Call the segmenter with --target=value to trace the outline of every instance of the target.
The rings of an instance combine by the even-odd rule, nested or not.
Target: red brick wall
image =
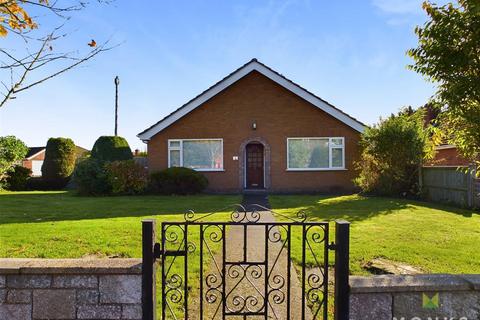
[[[260,137],[269,144],[271,153],[270,190],[278,192],[350,191],[354,189],[352,179],[356,176],[352,162],[358,158],[358,143],[360,136],[358,132],[314,106],[257,72],[252,72],[190,113],[156,135],[148,143],[149,169],[154,172],[168,167],[168,139],[211,138],[224,138],[224,172],[207,172],[203,174],[209,179],[211,191],[230,192],[240,191],[241,182],[239,172],[240,161],[233,161],[232,156],[240,156],[240,145],[249,138]],[[287,137],[345,137],[345,162],[347,170],[294,172],[287,170]],[[257,130],[252,129],[253,120],[257,122]]]
[[[32,168],[32,161],[30,160],[23,160],[22,162],[22,166],[31,170]]]
[[[31,160],[45,160],[45,151],[44,151],[40,153],[36,156],[30,159]]]
[[[461,166],[468,165],[472,162],[465,159],[459,155],[456,148],[449,148],[447,149],[443,149],[437,150],[437,152],[433,161],[432,161],[427,165],[433,165],[433,166],[437,165],[444,166],[454,166],[456,165]]]
[[[45,150],[34,157],[30,159],[22,161],[22,166],[31,170],[32,170],[32,160],[44,160],[45,158]]]

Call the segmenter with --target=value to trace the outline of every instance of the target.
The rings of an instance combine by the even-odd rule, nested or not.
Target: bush
[[[188,168],[180,167],[173,167],[151,174],[149,186],[151,192],[163,194],[193,194],[202,192],[208,185],[208,181],[206,177],[197,171]]]
[[[366,193],[373,193],[379,195],[399,196],[418,195],[420,191],[418,187],[418,178],[419,170],[424,160],[432,156],[433,148],[429,140],[428,130],[424,126],[424,114],[422,110],[414,112],[407,109],[382,121],[377,125],[366,129],[361,138],[362,153],[360,161],[356,163],[360,173],[354,182]]]
[[[108,163],[105,166],[107,176],[113,194],[138,194],[144,191],[147,185],[148,179],[147,170],[133,160],[128,160],[126,161],[116,161]]]
[[[7,136],[3,137],[0,137],[0,190],[6,182],[5,180],[10,172],[14,169],[16,163],[22,160],[26,156],[28,149],[26,145],[22,141],[18,139],[14,136]]]
[[[91,157],[100,161],[110,162],[113,161],[131,160],[133,157],[132,152],[127,141],[123,137],[115,136],[102,136],[97,139],[94,145],[91,152]]]
[[[41,177],[30,177],[27,182],[26,189],[28,190],[43,191],[58,190],[60,187],[56,184],[51,182],[53,181],[47,181]]]
[[[100,195],[105,195],[110,193],[112,188],[105,169],[104,163],[95,159],[91,158],[87,158],[78,162],[73,175],[73,181],[75,184],[80,195],[91,195],[95,196]]]
[[[42,177],[44,181],[52,187],[52,189],[60,189],[65,187],[69,180],[75,168],[76,152],[76,147],[73,141],[68,138],[50,138],[47,143],[44,162],[42,166]]]
[[[8,175],[6,179],[6,183],[7,189],[14,191],[19,191],[26,190],[27,188],[27,183],[29,179],[32,172],[31,170],[22,166],[18,165],[16,165],[13,169]]]

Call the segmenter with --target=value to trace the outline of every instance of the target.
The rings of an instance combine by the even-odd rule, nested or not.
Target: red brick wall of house
[[[358,158],[360,133],[309,103],[257,72],[252,72],[237,82],[153,137],[148,144],[148,159],[150,171],[157,171],[168,167],[168,139],[215,138],[223,138],[224,172],[203,172],[209,180],[209,191],[224,192],[238,192],[242,183],[239,171],[240,161],[232,160],[233,156],[240,156],[240,145],[249,138],[259,137],[269,144],[271,153],[270,190],[274,192],[349,192],[355,189],[352,180],[356,175],[353,163]],[[345,160],[346,170],[330,171],[313,171],[297,172],[287,171],[287,137],[345,137]],[[252,124],[255,120],[258,129],[252,130]]]
[[[45,150],[34,157],[30,159],[26,160],[26,159],[22,161],[22,166],[31,170],[32,170],[32,160],[44,160],[45,158]]]
[[[468,165],[472,162],[466,159],[465,159],[459,155],[457,149],[454,147],[446,149],[441,149],[437,150],[436,154],[433,160],[426,165],[439,166],[464,166]]]
[[[23,160],[22,162],[22,166],[31,170],[32,168],[32,161],[30,160]]]
[[[34,157],[29,160],[45,160],[45,151],[44,151],[40,153]]]

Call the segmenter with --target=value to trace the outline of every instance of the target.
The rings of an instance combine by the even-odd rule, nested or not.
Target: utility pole
[[[117,136],[118,130],[118,88],[120,81],[118,76],[116,76],[114,80],[115,86],[115,124],[114,135]]]

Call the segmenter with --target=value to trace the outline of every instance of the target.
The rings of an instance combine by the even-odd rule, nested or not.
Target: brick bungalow
[[[355,176],[354,161],[358,159],[359,151],[358,142],[365,125],[258,61],[253,59],[157,123],[140,133],[138,137],[148,145],[148,163],[150,172],[176,166],[189,167],[201,172],[209,179],[209,190],[213,192],[240,192],[251,189],[259,189],[274,192],[349,192],[355,190],[352,180]]]

